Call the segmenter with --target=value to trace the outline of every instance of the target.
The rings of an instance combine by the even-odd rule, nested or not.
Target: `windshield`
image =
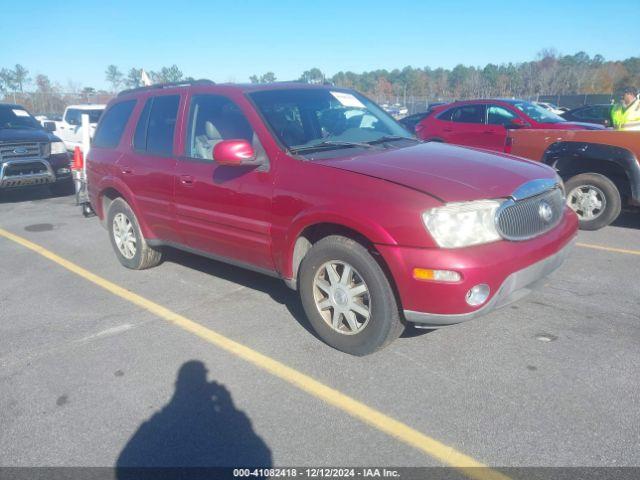
[[[526,102],[519,102],[514,104],[514,106],[535,121],[539,123],[556,123],[565,122],[566,120],[558,115],[538,105],[532,103]]]
[[[102,109],[98,109],[100,110],[83,110],[82,109],[81,114],[88,114],[90,123],[98,123],[99,120],[104,110]]]
[[[326,150],[341,150],[347,148],[360,147],[365,148],[376,143],[399,140],[416,141],[405,129],[379,107],[364,97],[354,92],[324,89],[288,89],[262,91],[251,93],[251,98],[266,121],[282,144],[295,153],[309,152],[322,148]]]
[[[9,128],[18,129],[23,128],[36,129],[40,129],[42,128],[39,122],[34,118],[23,108],[15,106],[0,106],[0,129],[11,129]]]

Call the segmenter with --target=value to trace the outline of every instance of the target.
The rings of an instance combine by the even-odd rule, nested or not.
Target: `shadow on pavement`
[[[165,262],[173,262],[215,277],[236,283],[245,287],[266,293],[275,301],[285,306],[298,323],[317,339],[322,341],[310,325],[300,301],[298,293],[287,287],[282,280],[258,273],[239,267],[220,262],[172,248],[165,248]],[[434,330],[418,329],[409,324],[401,337],[408,338],[424,335]]]
[[[624,210],[616,220],[611,225],[624,228],[640,229],[640,208],[636,209]]]
[[[201,272],[216,277],[241,285],[248,288],[266,293],[275,301],[285,306],[298,323],[310,333],[318,338],[309,323],[297,293],[289,288],[282,280],[235,266],[172,248],[165,248],[165,262],[173,262]]]
[[[17,188],[2,190],[0,190],[0,204],[5,203],[15,203],[45,200],[53,198],[63,198],[67,197],[73,201],[74,196],[70,194],[63,194],[59,195],[53,194],[47,186],[32,186],[34,187]]]
[[[129,440],[120,454],[116,465],[117,479],[164,478],[168,472],[158,469],[168,467],[270,467],[272,463],[271,451],[263,440],[254,432],[251,422],[245,413],[235,408],[231,395],[224,386],[214,381],[207,382],[207,370],[203,362],[192,360],[183,364],[178,372],[174,394],[169,403],[143,423]]]

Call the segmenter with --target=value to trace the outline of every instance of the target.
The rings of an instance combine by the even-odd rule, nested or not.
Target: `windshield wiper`
[[[383,136],[375,140],[367,142],[369,145],[373,145],[378,144],[394,141],[401,140],[405,140],[412,141],[418,143],[422,143],[422,141],[416,138],[396,135],[386,135],[388,136]]]
[[[351,148],[355,147],[366,148],[373,148],[372,144],[368,142],[358,142],[338,141],[327,140],[311,145],[307,145],[298,147],[290,148],[289,151],[294,154],[302,152],[317,150],[328,150],[344,148]]]

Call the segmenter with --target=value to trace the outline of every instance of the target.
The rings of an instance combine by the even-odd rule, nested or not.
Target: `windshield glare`
[[[520,102],[514,104],[515,107],[531,118],[535,121],[539,123],[556,123],[565,122],[566,120],[558,115],[538,105],[527,102]]]
[[[413,138],[405,129],[379,107],[361,95],[349,91],[322,89],[294,89],[253,92],[250,96],[262,115],[282,144],[291,150],[302,149],[323,143],[363,143],[374,142],[384,137],[399,136],[409,140]]]
[[[34,118],[25,110],[19,107],[5,106],[0,106],[0,128],[23,128],[38,129],[42,128],[39,122]]]

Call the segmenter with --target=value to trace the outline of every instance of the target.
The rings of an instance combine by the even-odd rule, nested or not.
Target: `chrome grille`
[[[0,144],[0,159],[4,160],[15,159],[39,157],[42,157],[41,144],[39,143],[6,143],[4,144]]]
[[[502,237],[509,240],[526,240],[548,232],[558,224],[562,217],[565,204],[564,190],[557,186],[540,194],[519,200],[507,200],[497,212],[496,223],[497,228]]]

